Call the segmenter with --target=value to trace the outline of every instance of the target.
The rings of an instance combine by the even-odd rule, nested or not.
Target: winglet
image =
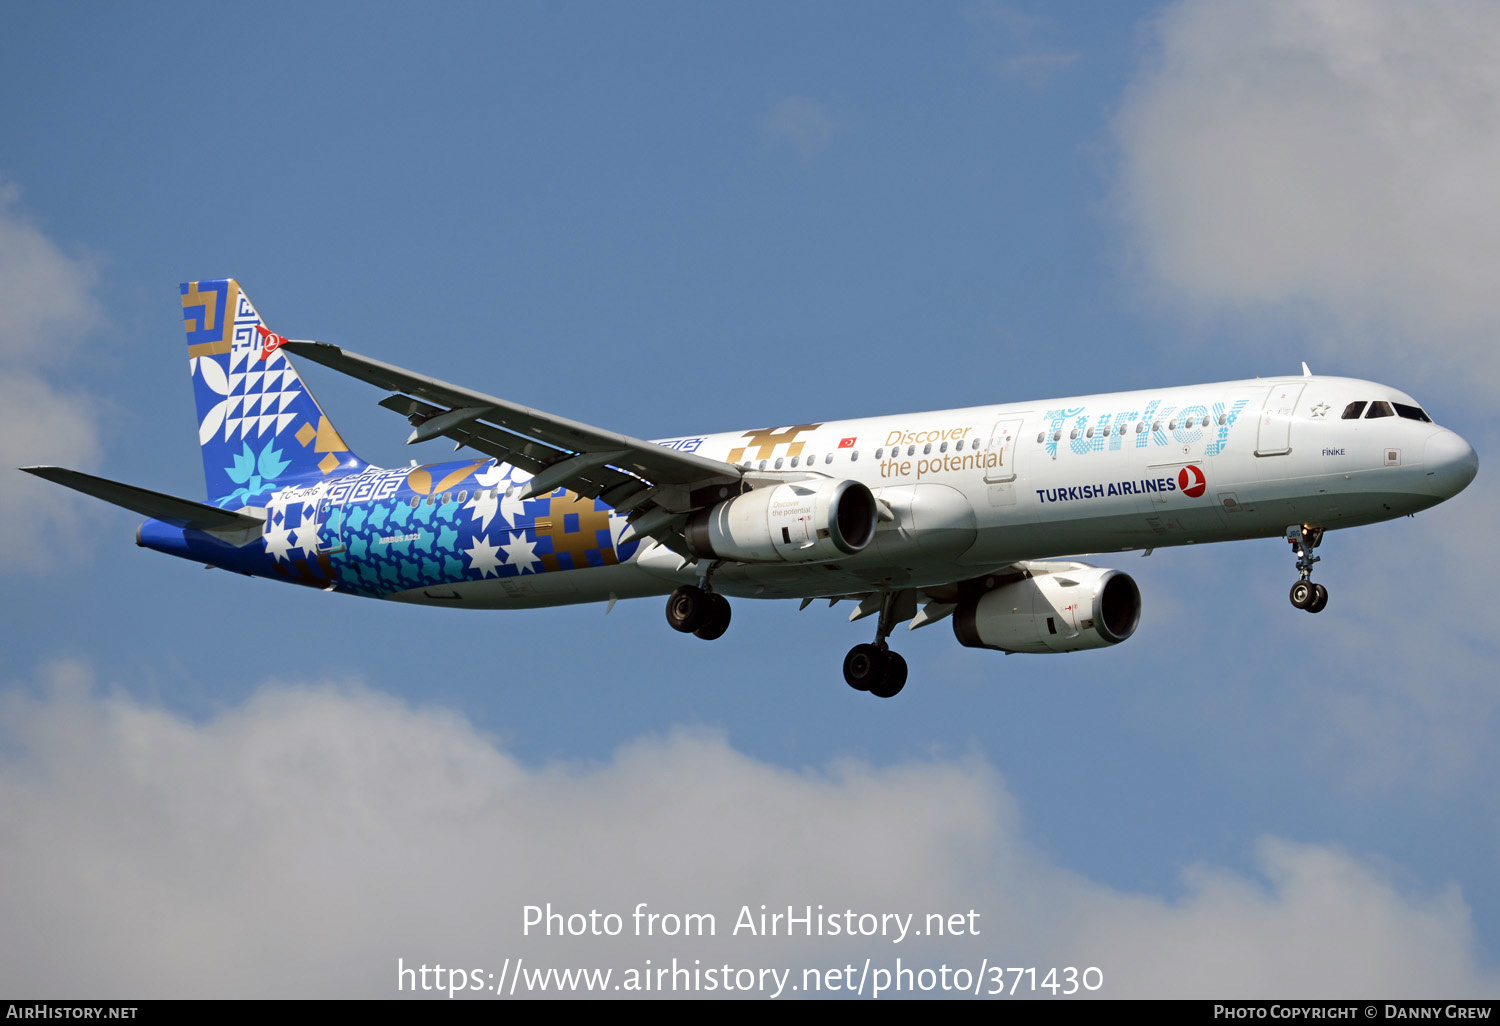
[[[1307,363],[1304,360],[1301,365],[1304,378],[1305,377],[1312,377],[1313,375],[1309,368]]]

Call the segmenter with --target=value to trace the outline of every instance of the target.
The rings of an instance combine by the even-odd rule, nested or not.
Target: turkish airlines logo
[[[262,337],[264,341],[264,347],[258,360],[264,361],[277,349],[284,345],[288,341],[284,337],[271,333],[263,325],[256,325],[256,330]]]
[[[1195,498],[1202,496],[1206,489],[1206,478],[1201,469],[1195,465],[1189,465],[1183,467],[1179,472],[1177,480],[1179,490],[1188,497]]]

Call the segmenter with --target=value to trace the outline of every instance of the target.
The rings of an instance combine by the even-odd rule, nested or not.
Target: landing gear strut
[[[1314,549],[1321,544],[1323,528],[1302,525],[1287,528],[1287,538],[1297,557],[1296,565],[1300,578],[1291,588],[1289,598],[1294,607],[1313,613],[1321,612],[1328,603],[1328,590],[1322,585],[1311,582],[1310,577],[1313,567],[1322,558],[1312,554]]]
[[[908,667],[903,657],[888,648],[886,640],[895,626],[899,592],[887,592],[883,595],[875,643],[855,645],[844,659],[843,670],[846,682],[856,690],[867,691],[879,698],[892,698],[901,691],[907,681]]]
[[[716,640],[726,632],[730,623],[732,610],[727,599],[712,590],[709,577],[718,564],[714,563],[701,577],[699,586],[683,585],[675,589],[669,597],[666,607],[666,618],[671,628],[683,633],[691,633],[703,640]]]

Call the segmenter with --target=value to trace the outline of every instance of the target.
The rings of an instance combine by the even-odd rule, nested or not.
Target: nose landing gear
[[[1328,590],[1322,585],[1311,582],[1310,577],[1313,567],[1322,558],[1312,554],[1314,549],[1320,545],[1323,534],[1323,528],[1299,525],[1287,528],[1287,538],[1297,557],[1296,565],[1300,578],[1291,588],[1289,598],[1294,607],[1313,613],[1321,612],[1328,603]]]

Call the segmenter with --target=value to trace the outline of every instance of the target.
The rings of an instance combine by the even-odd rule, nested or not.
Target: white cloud
[[[762,134],[767,143],[773,145],[788,145],[794,148],[802,159],[809,159],[824,151],[835,136],[843,131],[844,127],[823,104],[801,97],[789,97],[780,101],[762,121]]]
[[[1493,339],[1500,322],[1500,94],[1500,6],[1469,0],[1422,4],[1336,0],[1316,4],[1260,0],[1218,5],[1193,1],[1171,6],[1155,24],[1155,52],[1128,92],[1115,124],[1123,156],[1121,200],[1145,269],[1169,297],[1205,309],[1287,307],[1303,310],[1337,329],[1341,346],[1387,346],[1404,352],[1438,343],[1447,359],[1463,357],[1485,388],[1493,388],[1500,365]]]
[[[77,340],[104,323],[93,289],[97,273],[90,261],[71,258],[17,210],[18,188],[0,181],[0,469],[7,476],[0,490],[0,519],[7,527],[0,539],[0,566],[40,571],[56,564],[57,553],[76,550],[80,533],[80,499],[62,489],[14,471],[18,466],[48,463],[87,468],[97,462],[100,450],[95,400],[79,390],[58,388],[46,375],[68,365]]]
[[[99,461],[100,447],[90,397],[78,392],[61,392],[40,375],[26,370],[0,370],[0,472],[5,475],[4,487],[0,487],[0,522],[6,525],[0,536],[0,565],[39,572],[55,566],[60,552],[79,548],[86,520],[80,513],[81,501],[65,489],[19,472],[14,468],[30,465],[55,465],[90,468]]]
[[[1494,632],[1493,582],[1500,571],[1500,554],[1493,543],[1493,511],[1500,502],[1500,483],[1493,472],[1483,472],[1461,496],[1419,516],[1415,521],[1401,521],[1328,536],[1323,545],[1325,580],[1338,580],[1336,595],[1321,617],[1319,650],[1309,665],[1322,685],[1305,696],[1318,711],[1310,715],[1330,728],[1324,736],[1328,767],[1357,788],[1407,788],[1445,792],[1464,782],[1485,789],[1495,770],[1493,739],[1500,730],[1500,695],[1494,687],[1494,663],[1500,651]],[[1500,452],[1500,433],[1492,431],[1472,441],[1480,452]]]
[[[92,292],[98,273],[89,261],[68,257],[42,232],[18,212],[19,188],[0,180],[0,363],[34,366],[57,361],[60,348],[102,323],[102,316]]]
[[[1462,386],[1487,395],[1500,381],[1500,153],[1500,6],[1463,0],[1426,4],[1332,0],[1317,4],[1260,0],[1218,5],[1189,0],[1168,7],[1154,24],[1151,57],[1127,93],[1115,123],[1122,159],[1120,198],[1143,269],[1174,309],[1235,315],[1243,325],[1273,332],[1299,320],[1338,352],[1336,365],[1389,356],[1401,371],[1375,377],[1442,379],[1445,393]],[[1484,469],[1467,494],[1409,523],[1361,529],[1357,546],[1330,535],[1321,580],[1340,583],[1319,628],[1321,642],[1303,663],[1324,685],[1304,698],[1332,728],[1324,738],[1331,770],[1355,786],[1446,788],[1487,768],[1484,761],[1500,709],[1489,685],[1495,643],[1487,635],[1488,588],[1500,566],[1486,514],[1498,496]],[[1371,624],[1383,624],[1376,648],[1371,647]],[[1476,438],[1481,455],[1495,447]]]
[[[1354,856],[1324,847],[1265,839],[1257,850],[1263,880],[1204,866],[1187,872],[1181,899],[1119,893],[1054,866],[1028,845],[1014,803],[993,771],[979,760],[910,762],[882,769],[854,762],[794,772],[735,752],[719,734],[685,729],[628,744],[605,763],[524,766],[451,713],[413,709],[359,688],[266,686],[246,705],[197,725],[124,696],[94,697],[85,670],[55,666],[40,699],[12,691],[0,706],[10,757],[0,768],[0,990],[44,996],[391,996],[398,960],[498,972],[505,958],[524,957],[534,966],[689,964],[795,968],[872,964],[1023,964],[1100,966],[1107,995],[1458,995],[1494,992],[1500,979],[1479,965],[1466,907],[1458,893],[1410,894]],[[884,940],[727,936],[742,904],[882,912],[981,912],[977,938]],[[523,905],[625,914],[642,900],[659,912],[714,912],[720,925],[713,941],[522,937]]]

